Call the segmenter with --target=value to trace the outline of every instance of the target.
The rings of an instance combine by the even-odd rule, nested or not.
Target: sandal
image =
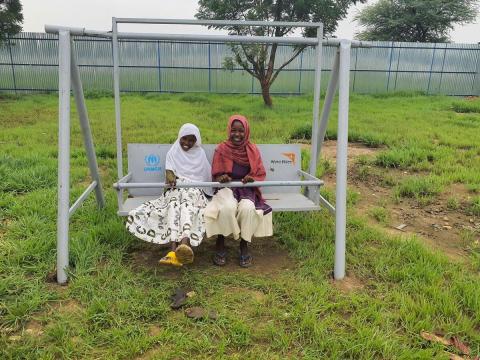
[[[239,263],[240,267],[247,268],[253,265],[252,264],[253,257],[249,254],[245,255],[240,255],[239,259]]]
[[[221,251],[223,252],[216,252],[213,257],[213,263],[218,266],[225,266],[226,262],[226,255],[227,255],[226,251]]]
[[[159,261],[159,264],[177,266],[175,267],[179,267],[183,266],[182,262],[181,262],[178,260],[174,251],[169,251],[166,256],[162,257]]]
[[[185,244],[181,244],[176,248],[175,253],[178,260],[183,264],[188,264],[192,263],[194,259],[194,255],[193,251],[190,246],[189,246]]]

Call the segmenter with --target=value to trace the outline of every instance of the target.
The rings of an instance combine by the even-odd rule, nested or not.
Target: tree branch
[[[281,70],[293,61],[306,47],[306,45],[302,45],[297,49],[292,57],[287,61],[280,66],[275,72],[269,83],[270,83],[270,85],[274,82]]]

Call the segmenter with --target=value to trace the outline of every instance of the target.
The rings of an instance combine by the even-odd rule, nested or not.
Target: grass
[[[73,358],[134,358],[147,354],[147,358],[317,359],[322,358],[388,359],[399,358],[445,358],[442,347],[424,341],[418,334],[423,330],[458,336],[470,345],[473,354],[480,353],[480,288],[479,284],[480,254],[477,246],[467,264],[451,263],[446,257],[427,248],[416,238],[397,239],[371,228],[352,211],[360,195],[349,190],[347,237],[347,272],[362,284],[359,290],[347,292],[332,284],[334,224],[326,211],[315,213],[279,213],[274,216],[275,237],[293,260],[289,269],[272,274],[231,272],[211,267],[183,268],[173,279],[154,267],[137,267],[132,259],[133,253],[144,245],[124,231],[123,220],[115,215],[116,197],[110,185],[116,180],[113,100],[107,93],[90,94],[87,103],[107,200],[106,210],[97,211],[93,197],[72,217],[70,232],[70,282],[66,288],[46,282],[46,275],[54,269],[56,248],[57,97],[53,95],[0,97],[0,359]],[[351,96],[349,139],[384,147],[373,161],[359,160],[366,177],[369,167],[395,167],[409,173],[400,179],[385,179],[400,197],[433,199],[452,183],[462,183],[472,191],[471,212],[479,211],[478,188],[480,181],[480,115],[453,111],[450,98],[402,94],[398,96]],[[242,113],[251,119],[253,141],[260,143],[287,143],[311,118],[311,97],[275,97],[273,109],[263,108],[260,98],[247,95],[162,94],[125,96],[122,100],[124,147],[127,142],[165,143],[174,141],[180,124],[193,121],[201,128],[204,143],[217,143],[224,138],[227,117],[234,112]],[[169,309],[169,296],[178,285],[193,288],[197,294],[189,303],[217,310],[220,319],[194,322]],[[88,170],[77,120],[72,122],[71,180],[72,199],[79,196],[88,182]],[[330,138],[336,138],[335,107],[327,133]],[[371,214],[378,221],[388,221],[380,205]],[[330,173],[334,167],[329,161],[321,161],[319,173]],[[322,193],[332,199],[335,193],[325,188]],[[35,325],[42,330],[36,335],[31,329]],[[305,155],[303,167],[309,163]]]

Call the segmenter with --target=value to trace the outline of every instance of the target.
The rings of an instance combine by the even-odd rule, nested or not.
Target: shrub
[[[311,125],[307,124],[301,126],[296,128],[290,136],[290,139],[295,140],[311,140],[312,132],[312,130]]]

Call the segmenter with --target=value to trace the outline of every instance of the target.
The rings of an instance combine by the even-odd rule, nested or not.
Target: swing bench
[[[159,196],[165,187],[165,158],[171,144],[127,144],[128,173],[124,174],[121,124],[120,93],[119,39],[136,39],[145,40],[219,42],[228,43],[270,43],[314,46],[316,53],[313,108],[312,143],[310,151],[310,162],[308,172],[301,170],[301,148],[299,144],[266,144],[258,145],[267,174],[265,181],[244,184],[237,182],[222,184],[215,182],[198,182],[186,184],[177,184],[177,187],[242,187],[261,186],[266,201],[274,211],[308,211],[319,210],[323,205],[335,218],[335,250],[334,279],[342,279],[345,275],[346,195],[347,165],[348,117],[350,54],[351,46],[360,47],[364,46],[361,42],[333,39],[323,39],[323,23],[243,21],[112,18],[112,32],[46,25],[45,32],[58,34],[59,54],[59,131],[58,180],[57,247],[57,281],[64,284],[67,280],[69,229],[69,219],[93,190],[100,208],[105,204],[83,91],[80,74],[72,44],[72,35],[108,38],[112,40],[113,60],[113,78],[115,105],[117,164],[118,181],[113,185],[117,193],[118,215],[123,216],[144,202]],[[116,26],[120,23],[143,24],[171,24],[219,26],[313,27],[317,29],[317,38],[244,36],[181,34],[137,33],[119,33]],[[320,195],[320,189],[324,182],[315,176],[321,149],[326,130],[331,107],[337,88],[339,93],[336,174],[336,208]],[[92,182],[70,207],[70,93],[72,89],[74,96],[88,161]],[[321,115],[319,110],[322,61],[322,49],[324,45],[337,47]],[[203,146],[210,162],[216,145],[208,144]]]
[[[294,144],[266,144],[264,145],[257,145],[260,151],[267,175],[265,181],[253,183],[249,186],[262,186],[262,192],[267,203],[271,206],[273,211],[304,211],[319,210],[320,206],[313,196],[319,198],[318,192],[324,182],[301,170],[301,152],[300,145]],[[165,179],[165,157],[172,144],[128,144],[128,174],[114,185],[118,195],[119,208],[118,215],[125,216],[133,209],[145,202],[156,198],[162,193]],[[225,187],[246,186],[240,182],[234,182],[226,184],[222,184],[215,182],[208,182],[202,183],[198,182],[191,184],[182,184],[186,187],[205,187],[210,186]],[[202,145],[211,164],[213,153],[216,145],[207,144]],[[309,187],[310,198],[303,194],[302,189],[305,185]],[[127,189],[128,197],[123,201],[122,189]]]

